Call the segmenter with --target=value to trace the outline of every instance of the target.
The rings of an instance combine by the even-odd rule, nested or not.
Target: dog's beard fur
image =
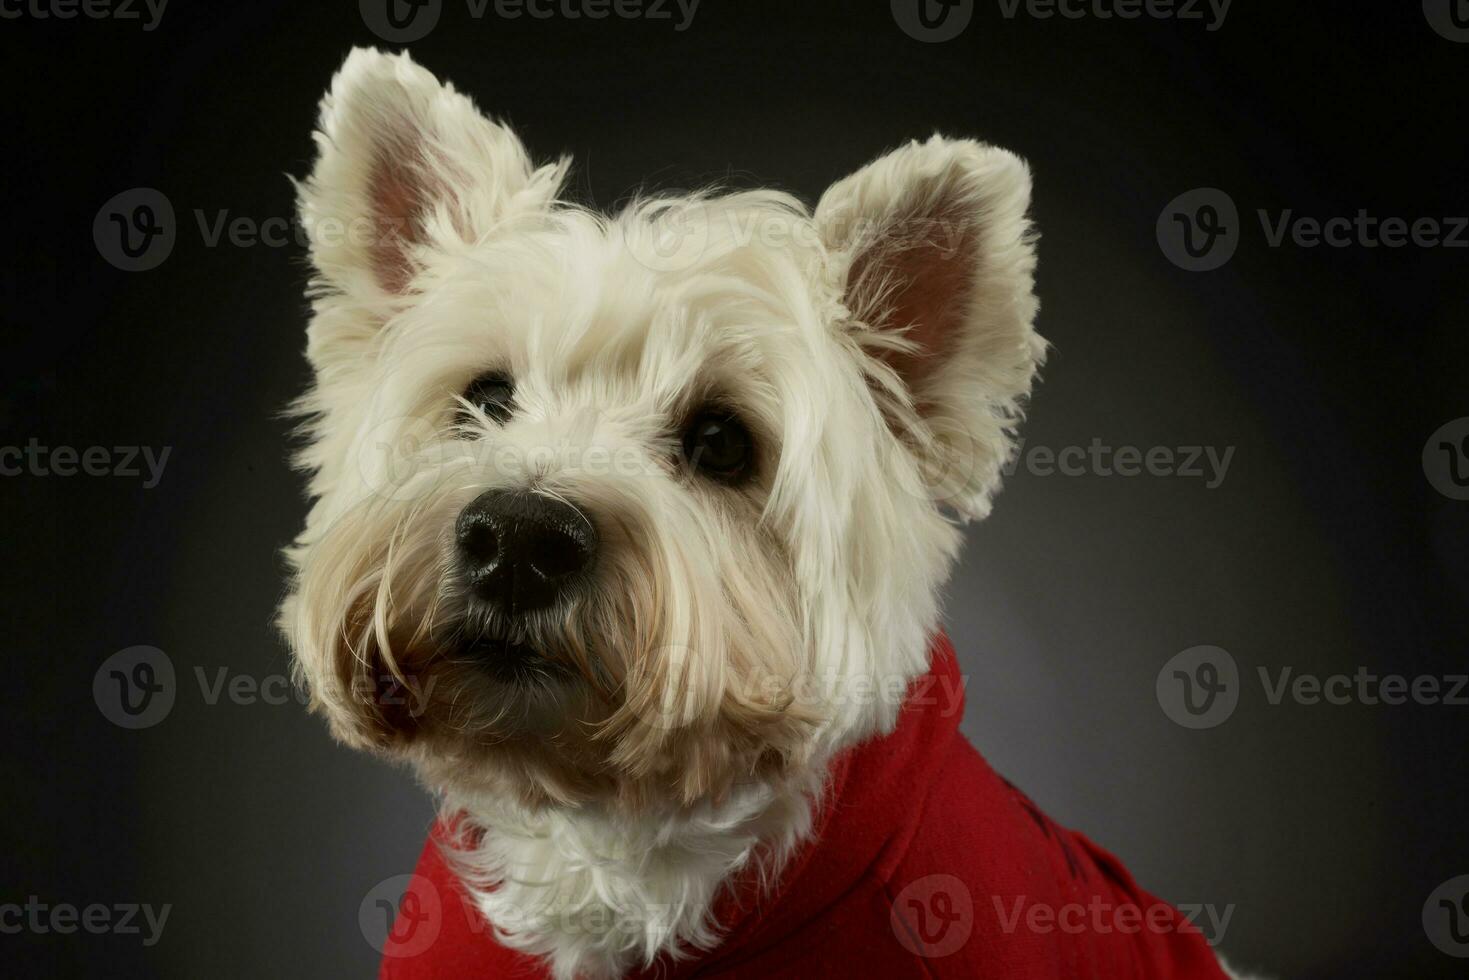
[[[324,689],[346,699],[327,706],[346,738],[391,749],[411,748],[426,767],[467,788],[512,794],[528,806],[606,801],[632,813],[660,799],[688,804],[727,793],[734,780],[773,775],[802,764],[819,715],[794,695],[806,667],[791,569],[752,501],[738,499],[715,506],[676,485],[663,462],[643,457],[644,473],[581,479],[573,468],[548,459],[536,492],[570,500],[595,515],[603,540],[595,580],[566,605],[510,621],[470,599],[454,559],[451,529],[461,507],[504,476],[486,471],[473,442],[460,438],[425,446],[404,481],[342,513],[303,554],[292,620],[296,649],[322,650],[336,677]],[[508,677],[485,669],[501,641],[523,645],[540,655]]]
[[[440,797],[455,834],[449,857],[504,943],[545,956],[557,977],[604,976],[718,941],[709,913],[721,886],[738,872],[773,876],[810,829],[812,807],[833,753],[893,726],[908,681],[924,672],[939,590],[961,540],[950,515],[983,517],[1010,452],[1012,429],[1045,347],[1035,334],[1027,170],[1015,156],[977,143],[938,138],[898,150],[831,188],[813,213],[788,196],[768,191],[638,201],[610,220],[556,199],[566,163],[534,168],[516,138],[407,58],[354,51],[323,102],[317,167],[299,189],[316,272],[308,350],[316,381],[300,404],[314,507],[289,557],[296,575],[280,615],[302,684],[343,741],[409,762]],[[600,534],[597,564],[564,603],[510,620],[473,601],[455,556],[454,520],[480,493],[505,488],[567,503]],[[706,480],[679,458],[680,426],[708,403],[739,413],[758,447],[751,480],[734,488]],[[457,394],[489,369],[514,378],[513,412],[493,420]]]

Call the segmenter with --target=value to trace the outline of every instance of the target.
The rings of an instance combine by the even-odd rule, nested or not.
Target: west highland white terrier
[[[515,135],[404,55],[353,50],[321,104],[315,168],[298,193],[314,271],[307,351],[315,382],[299,402],[312,509],[288,556],[294,575],[279,618],[312,703],[342,742],[410,763],[442,808],[384,952],[384,976],[544,976],[1223,977],[1214,954],[1187,916],[1141,891],[1110,855],[1051,821],[990,769],[958,732],[963,683],[940,625],[939,593],[960,548],[962,522],[987,515],[1045,344],[1036,331],[1029,169],[1015,154],[977,141],[937,137],[903,146],[831,186],[813,209],[775,190],[643,197],[608,217],[561,198],[569,161],[535,165]]]

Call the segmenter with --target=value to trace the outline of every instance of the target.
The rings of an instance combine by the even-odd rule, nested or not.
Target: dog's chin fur
[[[832,755],[893,726],[909,681],[925,672],[941,587],[960,546],[958,520],[986,515],[1045,344],[1035,333],[1028,169],[1010,152],[941,136],[902,147],[833,186],[814,209],[771,190],[641,199],[608,218],[559,199],[567,162],[535,167],[515,136],[405,56],[354,50],[322,102],[316,167],[298,189],[315,272],[307,350],[315,382],[300,402],[312,511],[288,556],[295,574],[280,616],[301,681],[343,742],[409,762],[437,795],[455,832],[449,857],[503,943],[545,957],[556,977],[606,977],[719,940],[710,912],[722,886],[741,871],[773,876],[807,834]],[[460,582],[451,527],[469,500],[496,488],[527,489],[574,505],[600,532],[599,557],[582,588],[555,611],[508,623],[479,608]],[[679,458],[680,430],[691,413],[709,403],[739,414],[758,446],[751,479],[735,487],[708,480]],[[502,422],[457,396],[488,370],[514,378],[514,410]],[[482,650],[512,641],[529,654],[519,666],[488,669]]]

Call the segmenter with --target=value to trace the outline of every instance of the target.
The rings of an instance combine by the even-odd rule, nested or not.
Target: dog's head
[[[953,517],[983,516],[1011,449],[1011,431],[1044,348],[1034,331],[1028,170],[1013,154],[977,143],[936,138],[900,148],[828,189],[813,212],[787,195],[769,191],[641,199],[609,218],[559,200],[566,161],[536,167],[514,134],[406,57],[357,50],[347,60],[322,103],[316,168],[298,190],[315,270],[308,354],[316,380],[301,402],[314,507],[289,557],[297,574],[281,617],[303,681],[341,739],[415,760],[432,783],[514,795],[532,805],[600,799],[632,806],[716,798],[744,779],[775,779],[838,747],[892,724],[909,680],[923,672],[940,590],[961,538]]]

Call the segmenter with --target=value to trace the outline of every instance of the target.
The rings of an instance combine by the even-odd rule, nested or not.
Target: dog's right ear
[[[385,318],[404,294],[409,293],[425,259],[435,253],[452,253],[487,238],[519,216],[542,213],[554,201],[566,169],[566,161],[535,168],[515,134],[481,114],[470,99],[413,62],[406,53],[394,55],[360,47],[350,53],[321,103],[316,141],[319,155],[310,177],[298,185],[299,218],[310,240],[310,256],[318,275],[313,288],[321,294],[342,296],[363,312]]]

